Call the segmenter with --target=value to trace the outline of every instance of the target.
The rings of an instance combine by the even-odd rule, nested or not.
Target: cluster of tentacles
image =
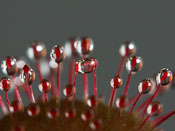
[[[16,131],[22,131],[26,130],[31,131],[39,130],[46,131],[50,130],[81,131],[97,130],[112,131],[141,131],[158,130],[157,127],[164,121],[175,114],[175,110],[159,117],[153,120],[149,117],[159,115],[162,111],[162,104],[158,101],[154,101],[154,98],[161,93],[164,89],[168,89],[171,85],[173,80],[173,74],[169,69],[165,68],[161,69],[157,74],[156,77],[151,79],[147,78],[141,81],[138,85],[138,94],[129,99],[128,96],[129,87],[132,75],[133,75],[140,71],[143,65],[142,57],[135,55],[136,51],[136,47],[134,42],[130,42],[128,41],[121,45],[119,50],[121,57],[121,61],[116,75],[111,79],[110,84],[112,88],[111,95],[108,105],[103,104],[103,96],[98,96],[97,87],[97,76],[96,71],[98,66],[98,62],[96,59],[89,56],[94,48],[94,43],[92,39],[88,37],[80,37],[78,38],[73,38],[67,41],[64,47],[56,45],[51,49],[49,58],[46,57],[47,53],[45,45],[41,42],[37,41],[33,41],[31,45],[27,49],[27,56],[36,63],[37,71],[37,75],[36,75],[34,70],[30,67],[26,59],[22,58],[17,58],[10,56],[5,57],[2,63],[1,68],[6,77],[1,78],[0,83],[0,88],[5,94],[6,102],[5,104],[0,95],[0,106],[3,112],[3,116],[0,122],[0,130],[3,131],[11,130]],[[69,65],[68,84],[63,88],[60,87],[60,72],[64,66],[64,62],[65,58],[69,58],[70,61]],[[78,74],[82,74],[83,78],[83,101],[76,100],[76,79]],[[124,63],[129,74],[128,77],[123,95],[115,99],[116,91],[123,85],[122,72]],[[94,94],[89,96],[88,85],[88,73],[94,73]],[[42,94],[37,97],[32,88],[32,84],[37,76],[39,77],[38,88]],[[24,106],[24,102],[21,96],[21,90],[25,93],[30,103],[28,106]],[[142,104],[135,109],[138,101],[147,94],[150,95]],[[61,100],[61,92],[63,92],[65,98]],[[9,94],[13,95],[13,102],[9,98]],[[115,100],[115,107],[113,105]]]

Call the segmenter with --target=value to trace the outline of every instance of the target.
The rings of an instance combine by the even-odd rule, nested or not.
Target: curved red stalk
[[[116,89],[114,88],[112,88],[112,90],[109,103],[109,107],[111,108],[113,104],[114,99],[116,94]]]
[[[57,90],[56,88],[57,94],[57,99],[60,100],[60,66],[59,68],[60,65],[58,63],[57,72]]]
[[[15,76],[12,76],[12,80],[14,84],[15,88],[15,94],[18,101],[22,103],[20,104],[23,104],[19,91],[15,81]]]
[[[139,93],[132,106],[130,109],[129,113],[131,113],[133,110],[135,106],[142,94],[140,93]]]
[[[69,66],[69,70],[68,81],[69,84],[72,84],[73,80],[73,75],[74,65],[73,67],[74,63],[74,57],[72,56],[70,60]]]
[[[30,86],[29,84],[30,96],[31,94],[30,99],[32,103],[35,103],[34,93],[33,92],[31,84]]]
[[[121,57],[123,58],[121,59],[119,67],[117,72],[117,76],[120,76],[122,72],[123,66],[125,62],[126,58],[126,56],[123,56],[125,57]]]
[[[84,73],[83,76],[83,81],[84,95],[84,96],[85,101],[88,97],[88,81],[87,74]]]
[[[94,72],[94,96],[97,97],[97,79],[96,76],[97,78],[96,73],[96,69]]]
[[[152,101],[158,93],[161,86],[159,85],[158,84],[156,91],[154,93],[149,99],[146,105],[146,106],[143,111],[142,116],[143,118],[146,112],[147,108]]]
[[[76,84],[77,72],[75,70],[74,82],[74,87],[76,91]],[[75,99],[75,91],[73,94],[73,102]]]
[[[8,94],[9,93],[5,92],[6,101],[8,108],[9,114],[10,112],[10,104]]]
[[[158,126],[164,122],[166,120],[172,116],[175,115],[175,110],[173,111],[172,111],[164,115],[159,117],[160,118],[155,119],[154,122],[152,129],[156,128]]]
[[[127,82],[124,92],[124,96],[127,97],[129,87],[130,79],[131,81],[132,71],[129,72],[131,73],[129,73]]]
[[[54,73],[52,69],[50,72],[49,79],[51,83],[52,88],[51,89],[51,97],[54,98],[55,96],[55,90],[54,86],[55,88],[54,83]]]
[[[145,119],[141,124],[138,129],[140,130],[138,131],[142,130],[141,129],[150,117],[152,115],[148,115]]]
[[[47,93],[43,93],[46,106],[47,107],[48,102]]]
[[[44,79],[43,78],[41,71],[40,60],[36,60],[36,62],[38,73],[40,81]]]
[[[135,111],[136,112],[140,112],[146,105],[151,97],[147,98]]]

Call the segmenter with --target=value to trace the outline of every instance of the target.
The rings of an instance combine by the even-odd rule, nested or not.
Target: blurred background
[[[56,44],[64,45],[65,41],[72,36],[90,36],[94,41],[95,48],[91,56],[95,57],[98,60],[99,64],[97,72],[98,84],[98,94],[103,94],[105,98],[105,102],[107,103],[111,93],[110,80],[116,73],[120,61],[119,48],[122,43],[127,40],[135,41],[137,46],[137,52],[143,59],[144,64],[142,70],[132,77],[131,84],[129,91],[129,95],[130,97],[134,95],[138,92],[137,87],[139,81],[145,78],[149,78],[159,71],[162,67],[166,67],[173,71],[174,69],[174,55],[175,46],[174,42],[175,22],[174,14],[175,10],[174,5],[174,1],[163,1],[159,0],[149,1],[133,1],[113,0],[109,1],[97,0],[73,0],[69,1],[65,0],[64,1],[58,0],[47,1],[33,0],[27,1],[20,0],[16,1],[0,1],[0,60],[9,55],[16,56],[14,57],[26,56],[26,49],[32,40],[38,40],[44,42],[47,48],[47,51],[50,52],[51,48]],[[170,90],[163,95],[156,98],[157,100],[161,100],[164,105],[164,113],[175,109],[174,98],[175,100],[175,90]],[[61,89],[67,84],[68,78],[68,58],[64,62],[64,70],[61,76]],[[175,128],[174,125],[175,117],[172,117],[159,127],[167,131],[171,131]],[[82,81],[82,76],[78,74],[77,83],[77,94],[78,98],[82,98],[83,94]],[[128,74],[125,67],[122,76],[124,82],[122,87],[118,91],[117,96],[122,95]],[[90,94],[93,94],[93,74],[88,74],[89,82]],[[33,88],[35,91],[35,95],[39,95],[37,84],[40,80],[36,79]],[[36,67],[34,63],[30,62],[31,67],[35,68]],[[4,98],[4,93],[0,91],[0,95]],[[1,70],[0,77],[4,76]],[[23,96],[25,101],[27,99]]]

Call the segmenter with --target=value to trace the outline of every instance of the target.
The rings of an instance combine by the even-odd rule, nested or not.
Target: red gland
[[[7,92],[9,89],[10,91],[10,89],[12,86],[11,80],[9,78],[5,77],[3,77],[2,79],[1,77],[0,84],[0,89],[3,91]]]
[[[87,105],[90,107],[94,107],[98,104],[97,103],[95,96],[92,96],[88,98],[87,101]]]
[[[158,74],[157,73],[156,80],[157,84],[160,85],[164,86],[168,85],[172,82],[173,76],[172,72],[168,69],[164,68],[162,69],[161,70]]]
[[[65,58],[65,54],[64,49],[63,47],[59,45],[55,45],[52,49],[50,53],[50,58],[58,64],[62,62]]]
[[[85,121],[89,121],[92,117],[94,115],[94,111],[92,110],[87,110],[87,111],[82,113],[81,116],[82,120]]]
[[[15,113],[21,110],[22,110],[22,104],[18,101],[16,100],[12,102],[10,106],[10,112]]]
[[[57,108],[51,108],[47,113],[48,118],[52,119],[57,118],[60,114],[59,109]]]
[[[146,94],[152,91],[153,87],[153,84],[151,80],[149,79],[145,79],[141,81],[138,86],[139,93],[144,94]]]
[[[123,80],[119,77],[121,76],[115,76],[111,79],[110,83],[112,88],[116,89],[117,88],[121,87],[123,83]]]
[[[94,71],[94,69],[95,71],[98,65],[98,61],[94,58],[86,58],[81,60],[80,59],[77,63],[76,61],[75,68],[75,72],[78,72],[83,74],[88,73],[90,73]]]
[[[129,102],[127,98],[124,96],[119,96],[121,97],[117,98],[116,102],[116,106],[120,109],[120,108],[124,108],[128,107]]]
[[[75,109],[69,109],[71,110],[67,110],[65,113],[65,117],[67,118],[71,118],[75,117],[76,114]]]
[[[28,46],[27,52],[27,56],[31,59],[40,59],[45,57],[47,52],[46,49],[45,45],[41,42],[37,41],[33,41],[31,46],[29,48]]]
[[[32,117],[35,116],[37,116],[40,112],[40,107],[37,105],[33,103],[31,104],[30,104],[29,108],[27,110],[28,115]]]
[[[155,101],[153,102],[148,106],[147,110],[147,114],[152,116],[156,116],[160,114],[162,111],[162,105],[159,101]]]
[[[125,56],[133,56],[135,54],[136,50],[135,42],[127,41],[123,44],[122,44],[119,50],[120,55],[124,57]]]
[[[128,58],[126,62],[126,68],[128,72],[132,72],[132,74],[134,74],[139,71],[140,71],[143,65],[143,61],[142,61],[141,57],[137,56],[133,56],[129,58]]]
[[[94,47],[94,43],[92,39],[87,37],[79,37],[81,38],[77,38],[75,41],[74,46],[76,50],[79,54],[79,55],[84,57],[87,56],[93,51]]]
[[[51,89],[51,84],[48,80],[44,79],[39,83],[39,85],[38,86],[40,91],[46,93]]]
[[[90,123],[89,125],[92,130],[98,130],[100,127],[102,123],[103,122],[99,119],[98,119],[96,120],[95,120],[91,122]]]
[[[67,97],[69,97],[73,95],[74,92],[75,94],[75,89],[73,85],[71,84],[70,84],[66,85],[66,86],[63,90],[63,94]]]
[[[20,73],[20,79],[22,83],[29,85],[31,85],[35,79],[35,73],[33,69],[32,69],[27,65],[26,64],[23,68],[23,69]]]
[[[15,58],[11,56],[7,56],[2,62],[2,63],[1,67],[4,74],[9,75],[14,75],[18,70],[16,63],[16,59]]]

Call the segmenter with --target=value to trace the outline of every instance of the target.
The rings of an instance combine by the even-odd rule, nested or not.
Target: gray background
[[[122,42],[126,40],[132,40],[136,42],[138,48],[137,53],[142,56],[144,63],[143,69],[135,75],[132,78],[129,94],[131,96],[137,93],[137,86],[139,81],[150,76],[158,71],[163,67],[167,67],[173,70],[174,68],[174,33],[175,29],[174,22],[175,24],[174,14],[175,10],[174,6],[174,2],[170,1],[153,0],[151,1],[145,0],[131,1],[116,0],[112,1],[92,0],[66,0],[62,1],[58,0],[47,1],[43,0],[31,1],[17,0],[5,1],[1,0],[0,5],[0,60],[2,60],[4,56],[10,55],[21,56],[25,55],[25,51],[28,44],[31,40],[40,40],[47,44],[48,52],[54,44],[64,44],[65,40],[71,36],[82,36],[87,35],[93,38],[95,42],[95,49],[91,56],[97,58],[99,62],[99,67],[97,73],[99,94],[103,93],[107,102],[109,98],[111,90],[109,83],[110,78],[115,75],[120,59],[118,50]],[[169,111],[175,109],[174,99],[175,99],[174,91],[169,91],[166,95],[158,98],[164,103],[164,113]],[[171,118],[159,127],[168,131],[172,131],[175,127],[173,125],[175,118]],[[124,70],[122,77],[123,77],[124,83],[119,91],[118,95],[121,94],[125,86],[128,73]],[[62,75],[62,86],[66,85],[67,79],[67,66],[65,66],[65,75]],[[81,86],[82,80],[81,76],[79,75],[78,93],[80,98],[82,95],[82,90]],[[35,88],[35,96],[38,92],[36,84],[38,81],[37,79],[33,88]],[[92,92],[92,75],[90,75],[90,82],[91,94]],[[4,97],[4,92],[0,94]],[[64,64],[67,65],[67,59]],[[5,76],[2,73],[1,71],[1,76]],[[31,63],[32,67],[35,65]]]

